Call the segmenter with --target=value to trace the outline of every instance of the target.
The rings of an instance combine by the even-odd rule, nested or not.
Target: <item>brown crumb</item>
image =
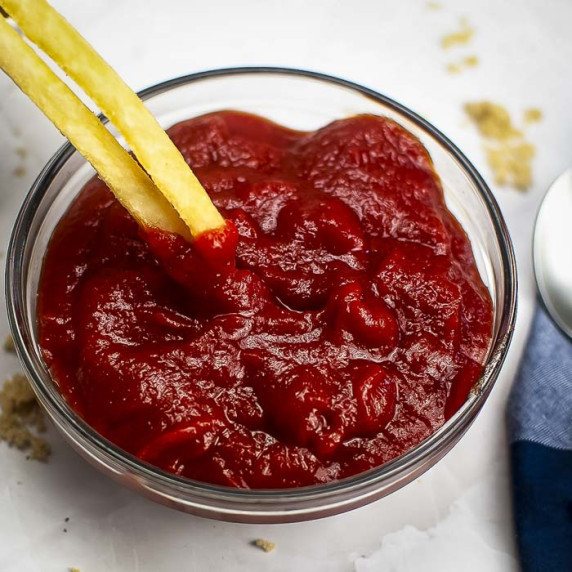
[[[489,147],[486,148],[488,161],[495,175],[495,182],[500,185],[508,185],[520,190],[525,190],[531,185],[532,179],[532,160],[535,154],[535,146],[526,142],[518,141],[513,143],[503,143],[499,148]]]
[[[12,378],[5,381],[0,393],[0,441],[4,441],[10,446],[23,450],[29,450],[27,458],[41,460],[47,460],[51,452],[49,444],[37,435],[46,429],[43,413],[25,376],[21,374],[15,374]]]
[[[524,123],[534,123],[538,122],[542,120],[543,116],[542,110],[538,108],[529,108],[524,111]]]
[[[13,175],[16,177],[20,177],[18,178],[25,176],[26,172],[26,169],[22,166],[18,166],[13,170]]]
[[[475,30],[469,24],[467,20],[463,18],[460,23],[460,30],[445,35],[441,40],[441,48],[446,49],[458,45],[465,45],[469,43],[475,34]]]
[[[252,544],[267,553],[273,551],[275,548],[275,543],[265,539],[259,538],[255,540],[254,540]]]
[[[466,57],[463,61],[464,65],[468,67],[475,67],[478,65],[479,61],[478,57],[474,55],[473,55]]]
[[[17,147],[15,150],[15,151],[19,158],[24,159],[27,157],[27,152],[26,148],[22,147]]]
[[[16,353],[14,341],[11,335],[7,335],[5,339],[3,345],[4,352],[5,351],[11,353]]]
[[[447,71],[452,74],[458,74],[466,69],[475,67],[478,65],[479,61],[478,57],[474,55],[463,58],[460,62],[455,63],[451,63],[447,65]]]
[[[443,7],[437,2],[427,2],[426,7],[430,10],[437,11],[435,10],[439,10]]]
[[[457,74],[461,72],[462,71],[462,67],[457,63],[451,63],[447,65],[447,71],[452,74]]]
[[[481,102],[467,103],[464,107],[465,111],[476,125],[481,135],[487,138],[503,141],[515,137],[522,136],[521,132],[513,126],[508,112],[503,106],[486,101]]]
[[[523,132],[514,126],[507,110],[502,106],[486,101],[467,103],[464,107],[465,111],[478,128],[479,132],[486,142],[485,147],[488,163],[494,174],[495,182],[500,185],[508,185],[520,190],[526,190],[532,183],[532,161],[535,155],[535,147],[525,139]]]

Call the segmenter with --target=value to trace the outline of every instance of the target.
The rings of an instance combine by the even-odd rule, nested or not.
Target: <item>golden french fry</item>
[[[221,228],[224,224],[224,220],[179,152],[153,116],[138,97],[80,34],[56,11],[44,0],[0,0],[0,4],[19,25],[27,37],[54,60],[88,95],[123,135],[140,163],[151,177],[157,187],[174,207],[195,237],[206,231]]]
[[[0,17],[0,66],[92,165],[123,205],[142,226],[161,229],[189,237],[188,230],[169,202],[159,193],[153,183],[137,163],[114,138],[99,120],[49,68],[34,51],[4,19]]]

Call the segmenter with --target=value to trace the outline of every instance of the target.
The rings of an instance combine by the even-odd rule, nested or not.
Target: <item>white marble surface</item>
[[[347,1],[258,0],[196,2],[170,0],[154,3],[138,0],[53,0],[55,4],[137,90],[170,77],[210,68],[260,64],[303,67],[345,77],[383,92],[421,113],[453,139],[491,182],[478,136],[463,118],[461,103],[486,98],[505,104],[519,118],[526,107],[542,107],[545,119],[527,130],[537,149],[534,187],[525,194],[493,186],[510,228],[516,249],[520,276],[519,314],[516,334],[503,372],[483,412],[457,447],[429,473],[387,498],[348,514],[308,523],[267,526],[229,524],[194,518],[156,505],[116,485],[85,464],[53,431],[48,435],[55,452],[48,465],[24,460],[25,456],[0,444],[0,571],[59,572],[78,565],[83,572],[184,570],[373,571],[517,571],[511,525],[504,406],[526,338],[533,307],[534,291],[530,259],[531,232],[534,215],[545,187],[570,164],[572,144],[572,35],[572,4],[566,0],[442,1],[442,10],[430,11],[423,0],[397,2],[393,0]],[[41,168],[63,139],[4,76],[0,76],[0,250],[5,252],[11,227],[23,197]],[[471,45],[444,52],[439,45],[440,36],[457,28],[462,15],[477,29]],[[446,72],[445,65],[472,53],[479,57],[479,66],[455,77]],[[17,358],[0,353],[0,380],[19,369]],[[261,536],[276,541],[277,549],[268,555],[248,545],[252,539]],[[8,332],[4,303],[0,311],[0,337]]]

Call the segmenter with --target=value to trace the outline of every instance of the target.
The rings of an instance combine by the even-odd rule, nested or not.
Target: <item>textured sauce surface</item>
[[[168,132],[228,222],[223,239],[203,236],[191,246],[180,237],[155,231],[144,235],[100,180],[88,183],[57,227],[46,254],[39,295],[39,330],[44,355],[59,388],[72,407],[99,433],[141,459],[176,474],[203,481],[235,487],[266,488],[294,487],[338,479],[378,466],[410,449],[435,431],[458,409],[479,377],[491,337],[492,311],[490,297],[478,274],[467,237],[445,205],[441,187],[427,152],[418,140],[388,118],[359,116],[335,122],[313,133],[293,132],[256,116],[226,110],[193,119],[173,126]]]

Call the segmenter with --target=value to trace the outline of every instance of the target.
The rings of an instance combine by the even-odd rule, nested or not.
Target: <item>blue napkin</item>
[[[572,342],[552,321],[543,307],[539,306],[536,311],[531,333],[522,363],[508,402],[508,423],[512,472],[514,517],[522,572],[572,572]]]

